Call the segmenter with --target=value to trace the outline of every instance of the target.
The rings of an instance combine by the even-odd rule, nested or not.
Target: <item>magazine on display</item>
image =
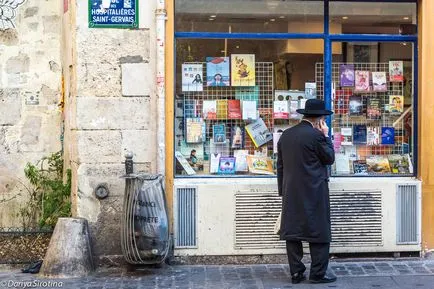
[[[213,125],[213,140],[214,144],[222,144],[226,143],[226,128],[225,124],[217,124]]]
[[[278,153],[278,142],[280,138],[283,133],[284,132],[274,132],[273,135],[273,153],[276,154]]]
[[[231,86],[255,86],[255,79],[256,81],[255,72],[255,54],[231,54]]]
[[[218,171],[219,174],[235,174],[235,167],[236,159],[233,157],[220,157]]]
[[[362,97],[359,95],[351,95],[349,99],[349,115],[352,116],[359,116],[363,115],[363,106]]]
[[[316,83],[314,82],[306,82],[305,85],[305,99],[316,99]]]
[[[241,105],[242,107],[242,119],[245,120],[256,120],[257,118],[257,101],[247,101],[243,100]]]
[[[381,136],[381,143],[384,145],[391,145],[395,144],[395,129],[392,127],[382,127]]]
[[[372,72],[372,76],[373,90],[375,92],[383,92],[387,91],[387,83],[386,72]]]
[[[222,154],[216,153],[211,153],[210,156],[210,173],[218,173],[219,163],[221,155]]]
[[[367,142],[367,126],[365,125],[354,125],[353,128],[353,143],[356,144],[366,144]]]
[[[229,57],[206,57],[207,86],[230,86],[230,62]]]
[[[186,130],[186,142],[189,143],[201,143],[205,141],[205,123],[203,119],[201,118],[186,118],[186,122],[185,126]]]
[[[341,130],[341,135],[342,139],[341,144],[343,146],[352,146],[353,144],[353,129],[350,127],[342,127]]]
[[[377,120],[381,119],[382,113],[382,102],[380,98],[376,97],[368,97],[367,102],[367,119],[372,120]]]
[[[240,172],[246,172],[248,171],[247,156],[249,155],[249,151],[247,150],[234,150],[234,156],[236,161],[235,164],[235,171]]]
[[[352,64],[341,64],[339,68],[340,78],[340,86],[343,87],[354,87],[355,83],[355,74],[354,65]]]
[[[392,173],[397,174],[412,174],[413,172],[413,168],[411,160],[409,154],[405,154],[403,155],[388,155],[388,159],[390,167]]]
[[[248,134],[256,147],[259,147],[263,145],[272,140],[272,135],[265,124],[261,117],[259,119],[250,124],[245,127]]]
[[[256,174],[274,175],[274,173],[271,159],[267,157],[257,156],[248,155],[247,158],[248,165],[249,169],[249,172]]]
[[[273,118],[276,119],[288,119],[289,117],[289,108],[288,106],[289,102],[287,101],[274,101],[273,112]]]
[[[204,100],[203,103],[203,117],[206,119],[213,120],[217,119],[217,102],[214,100]]]
[[[231,127],[231,148],[242,148],[244,147],[245,131],[243,127],[236,125]]]
[[[336,173],[339,174],[350,174],[350,163],[349,156],[345,154],[341,153],[337,153],[335,156],[335,165]]]
[[[182,91],[192,92],[197,91],[203,91],[203,68],[202,64],[182,64]]]
[[[393,114],[399,114],[403,112],[404,101],[404,97],[400,95],[390,95],[389,98],[389,112]]]
[[[192,175],[196,174],[196,173],[192,167],[190,165],[184,156],[178,151],[175,152],[175,157],[179,163],[183,168],[188,175]]]
[[[366,157],[366,161],[368,168],[368,173],[389,173],[391,172],[389,162],[387,156],[381,155],[372,155]]]
[[[290,107],[289,110],[290,110],[289,115],[289,119],[299,119],[303,116],[296,111],[299,109],[299,101],[297,100],[293,100],[289,102]]]
[[[228,119],[241,119],[242,117],[240,100],[228,100]]]
[[[367,127],[367,145],[379,145],[380,143],[380,138],[379,127]]]
[[[228,119],[228,100],[216,100],[217,106],[217,119]]]
[[[390,82],[403,82],[404,80],[403,65],[403,61],[389,61],[389,78]]]
[[[367,175],[368,173],[368,166],[365,160],[356,160],[354,161],[353,162],[353,170],[354,174],[359,175]]]
[[[354,91],[357,92],[369,92],[370,90],[370,72],[368,71],[355,70],[355,87]]]
[[[339,132],[334,132],[333,135],[333,144],[335,152],[336,152],[340,151],[342,144],[342,134]]]

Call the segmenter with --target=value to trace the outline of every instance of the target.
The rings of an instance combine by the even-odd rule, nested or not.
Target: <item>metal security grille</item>
[[[382,246],[382,195],[380,191],[332,191],[330,194],[331,218],[332,228],[332,246]]]
[[[286,244],[282,241],[279,241],[279,236],[274,234],[274,225],[281,209],[281,197],[278,196],[276,191],[266,191],[258,193],[248,191],[236,192],[236,214],[235,223],[236,228],[235,249],[261,249],[284,248]]]
[[[397,244],[418,244],[419,234],[418,223],[418,193],[416,185],[398,185],[397,188]]]
[[[196,200],[197,192],[197,188],[176,188],[176,204],[175,211],[176,209],[175,230],[175,248],[197,248],[197,198]]]
[[[348,246],[369,247],[382,245],[382,199],[380,191],[363,192],[351,191],[332,191],[330,194],[331,212],[332,232],[332,246]],[[261,191],[263,192],[242,191],[236,192],[235,245],[235,249],[261,249],[284,248],[286,244],[278,239],[280,237],[274,234],[274,225],[279,213],[281,209],[281,197],[277,197],[277,191]]]

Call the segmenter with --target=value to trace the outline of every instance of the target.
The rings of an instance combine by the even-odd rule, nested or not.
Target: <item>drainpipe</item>
[[[157,118],[158,116],[157,125],[157,174],[165,174],[165,136],[165,23],[166,19],[165,0],[157,0],[157,8],[155,13],[156,17],[156,38],[157,46],[156,69],[157,101]]]

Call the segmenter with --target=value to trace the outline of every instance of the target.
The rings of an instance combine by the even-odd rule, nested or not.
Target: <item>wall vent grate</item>
[[[189,187],[190,188],[176,188],[176,206],[175,210],[176,214],[175,225],[175,248],[196,248],[197,246],[197,189]]]

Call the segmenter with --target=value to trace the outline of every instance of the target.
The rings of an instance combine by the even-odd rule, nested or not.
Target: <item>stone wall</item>
[[[35,162],[45,155],[61,150],[61,113],[59,109],[59,104],[61,97],[61,63],[60,59],[61,49],[61,24],[61,1],[26,0],[21,6],[3,8],[4,15],[13,15],[5,10],[15,10],[17,16],[7,23],[3,21],[0,27],[0,227],[20,226],[20,222],[16,215],[20,206],[24,201],[27,195],[24,185],[19,182],[27,183],[23,172],[26,162]]]
[[[134,153],[135,169],[151,173],[156,172],[156,124],[155,55],[156,50],[154,21],[155,1],[140,1],[140,29],[118,29],[88,28],[88,12],[87,1],[73,1],[75,22],[75,49],[74,58],[76,84],[67,108],[72,119],[69,124],[68,140],[71,144],[69,153],[74,176],[73,183],[74,215],[88,219],[90,225],[94,254],[98,256],[121,254],[120,239],[120,220],[124,189],[124,181],[119,177],[125,173],[124,164],[124,154],[130,150]],[[98,184],[106,184],[109,190],[109,196],[105,199],[100,200],[95,197],[94,191]]]

